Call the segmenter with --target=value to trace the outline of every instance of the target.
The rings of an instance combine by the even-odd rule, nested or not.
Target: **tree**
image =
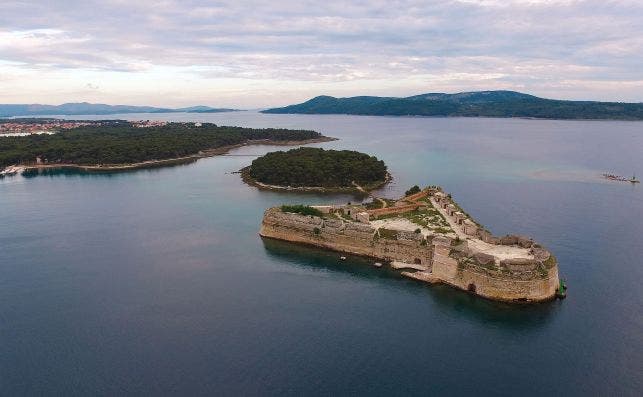
[[[414,185],[414,186],[410,188],[410,189],[405,192],[405,196],[409,196],[420,192],[421,190],[418,185]]]

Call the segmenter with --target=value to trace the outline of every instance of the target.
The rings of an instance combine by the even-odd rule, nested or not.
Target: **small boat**
[[[614,181],[627,182],[629,182],[633,184],[637,183],[641,183],[640,182],[636,177],[635,175],[628,179],[628,178],[618,175],[607,173],[605,173],[601,175],[606,179]]]
[[[347,258],[344,256],[340,256],[341,261],[342,260],[346,260]]]
[[[17,174],[18,172],[22,170],[22,167],[14,166],[8,166],[10,167],[6,167],[4,170],[0,171],[0,175],[3,176],[8,176]]]
[[[380,267],[382,267],[382,263],[378,262],[376,262],[372,265],[379,268]]]

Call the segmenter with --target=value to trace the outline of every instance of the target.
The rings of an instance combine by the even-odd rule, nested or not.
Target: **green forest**
[[[204,150],[218,148],[229,145],[240,144],[250,140],[296,141],[320,138],[321,134],[315,131],[278,129],[269,128],[265,129],[219,126],[209,123],[198,125],[191,123],[171,123],[161,126],[138,128],[126,121],[110,121],[64,131],[51,135],[33,135],[21,137],[0,137],[0,166],[24,163],[34,163],[37,156],[49,163],[89,165],[110,164],[126,164],[152,160],[162,160],[192,155]]]
[[[269,153],[253,161],[248,172],[251,178],[266,184],[284,186],[303,187],[307,186],[316,187],[351,187],[353,181],[363,186],[380,183],[386,180],[387,168],[384,162],[373,156],[355,151],[344,150],[340,151],[317,148],[299,148],[286,151],[278,151]]]
[[[303,103],[283,107],[264,110],[263,113],[340,114],[402,116],[415,115],[419,116],[462,117],[516,117],[554,119],[598,119],[643,120],[643,103],[629,103],[557,100],[541,98],[513,91],[481,91],[453,94],[431,93],[402,98],[364,96],[344,98],[338,98],[327,96],[319,96]]]

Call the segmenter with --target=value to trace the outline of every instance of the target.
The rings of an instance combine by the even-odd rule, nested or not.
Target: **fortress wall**
[[[449,280],[444,280],[448,283],[464,290],[471,290],[473,285],[476,294],[484,297],[497,300],[524,300],[539,301],[553,299],[559,284],[558,271],[555,267],[550,272],[547,278],[543,279],[538,278],[530,280],[500,279],[466,269],[458,272],[456,277]]]
[[[260,232],[260,236],[313,245],[338,251],[377,258],[389,261],[400,261],[413,264],[418,258],[422,264],[430,268],[432,256],[432,245],[421,245],[421,240],[414,240],[408,239],[394,240],[383,238],[374,238],[375,229],[369,225],[343,222],[342,220],[325,220],[315,217],[284,213],[271,209],[266,211]],[[319,234],[315,234],[315,227],[319,230]]]
[[[427,190],[423,190],[423,191],[407,196],[404,197],[403,200],[408,201],[416,201],[423,198],[428,196],[430,192]]]
[[[524,300],[539,301],[552,299],[559,284],[558,272],[556,267],[550,271],[548,278],[544,279],[522,280],[496,278],[468,269],[459,269],[457,260],[441,255],[436,252],[433,259],[433,275],[445,283],[463,290],[468,290],[486,298],[508,301],[515,300]]]
[[[432,269],[434,276],[444,281],[453,280],[457,279],[458,264],[456,260],[448,256],[448,252],[446,256],[435,251],[433,258],[433,264]]]
[[[418,259],[429,269],[425,272],[415,273],[420,275],[424,274],[433,280],[437,280],[463,290],[475,290],[476,294],[490,299],[507,301],[520,300],[538,301],[552,299],[559,284],[557,265],[550,270],[547,278],[536,278],[529,280],[518,280],[510,277],[504,278],[493,277],[485,273],[478,272],[471,268],[458,266],[458,261],[448,255],[451,249],[450,240],[437,237],[427,245],[422,245],[420,240],[413,234],[400,234],[397,240],[389,239],[375,236],[376,230],[371,225],[345,221],[338,219],[324,219],[317,217],[282,212],[278,209],[272,208],[265,213],[260,232],[261,236],[282,240],[307,244],[338,251],[386,260],[413,263]]]

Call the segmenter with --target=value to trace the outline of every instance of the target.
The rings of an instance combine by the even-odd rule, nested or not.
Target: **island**
[[[292,149],[288,151],[279,151],[271,152],[252,161],[251,165],[241,170],[242,177],[246,183],[265,189],[286,190],[366,192],[377,188],[387,183],[391,179],[385,163],[373,156],[355,151],[347,150],[328,150],[308,147]]]
[[[452,94],[438,93],[430,93],[401,98],[395,97],[360,96],[356,97],[340,98],[329,96],[319,96],[302,103],[279,108],[266,109],[264,113],[323,114],[339,114],[393,116],[473,117],[512,117],[550,119],[602,119],[625,120],[643,120],[643,103],[632,103],[558,100],[542,98],[514,91],[478,91]]]
[[[12,166],[22,168],[49,168],[72,167],[90,171],[101,171],[120,170],[180,163],[218,154],[222,154],[235,147],[252,144],[295,145],[336,140],[314,131],[267,128],[262,129],[220,126],[210,123],[147,121],[132,122],[119,120],[85,121],[80,122],[55,120],[43,121],[35,119],[28,122],[10,120],[2,122],[2,129],[15,136],[0,136],[0,169]]]
[[[369,257],[400,271],[403,276],[431,284],[442,283],[488,299],[515,303],[541,302],[564,296],[566,287],[559,278],[557,261],[553,254],[530,238],[516,235],[494,236],[468,214],[447,194],[439,187],[431,186],[397,200],[376,199],[370,204],[322,205],[311,206],[293,205],[269,208],[265,211],[259,233],[261,237],[306,244],[345,253]]]

